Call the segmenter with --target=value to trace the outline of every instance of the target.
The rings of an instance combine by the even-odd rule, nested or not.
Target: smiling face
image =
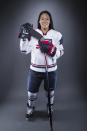
[[[43,13],[40,18],[39,24],[40,23],[42,29],[49,29],[50,22],[50,18],[48,14],[47,13]]]

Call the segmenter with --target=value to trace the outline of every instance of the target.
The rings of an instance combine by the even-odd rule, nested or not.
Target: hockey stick
[[[45,66],[46,76],[46,80],[48,92],[48,104],[49,114],[49,118],[51,131],[53,131],[53,122],[52,118],[51,105],[50,98],[50,94],[49,81],[48,70],[48,66],[47,62],[46,53],[44,54],[45,58],[45,64],[46,68]],[[33,37],[37,38],[39,40],[44,37],[39,33],[34,30],[31,30],[31,35],[32,33]]]
[[[45,64],[46,68],[45,66],[46,74],[46,81],[48,92],[48,103],[49,115],[50,125],[51,131],[53,131],[53,123],[52,116],[51,107],[50,94],[49,81],[48,70],[48,66],[47,62],[46,53],[45,54]]]
[[[49,115],[50,125],[51,131],[53,131],[53,122],[52,118],[51,105],[50,98],[50,94],[49,81],[48,70],[48,66],[47,62],[46,53],[44,54],[45,58],[45,64],[46,68],[45,66],[46,76],[46,80],[48,92],[48,103]],[[34,30],[31,30],[31,35],[32,33],[33,37],[37,38],[39,40],[44,37],[39,33]]]

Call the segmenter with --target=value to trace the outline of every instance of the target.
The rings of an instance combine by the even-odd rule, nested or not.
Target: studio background
[[[37,21],[39,13],[43,10],[48,10],[52,15],[53,20],[55,29],[59,31],[63,34],[64,42],[63,44],[65,52],[64,56],[63,56],[57,61],[58,67],[57,74],[58,72],[58,79],[57,84],[60,91],[60,87],[63,91],[62,95],[58,95],[63,97],[64,92],[69,92],[68,88],[72,90],[70,91],[78,94],[77,95],[73,94],[74,95],[76,100],[82,101],[82,103],[85,103],[87,98],[86,79],[86,66],[87,68],[86,59],[87,61],[86,54],[86,5],[84,1],[74,0],[66,1],[68,0],[62,1],[64,0],[43,0],[45,1],[38,0],[34,1],[34,0],[30,1],[26,0],[24,1],[18,0],[20,1],[2,0],[0,6],[0,104],[2,108],[3,104],[7,104],[8,102],[9,96],[11,96],[15,94],[13,93],[19,91],[19,97],[21,92],[22,92],[23,97],[26,98],[26,81],[29,67],[30,63],[30,54],[26,55],[25,55],[20,52],[19,45],[19,41],[18,36],[20,25],[26,22],[29,22],[33,24],[34,28],[37,28]],[[24,99],[23,102],[25,101]]]

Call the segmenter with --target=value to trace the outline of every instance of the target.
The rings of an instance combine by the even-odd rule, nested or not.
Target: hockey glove
[[[27,37],[29,41],[31,39],[31,35],[30,31],[33,27],[34,26],[28,23],[26,23],[20,26],[20,28],[18,38],[22,38],[24,41]]]
[[[52,40],[50,39],[41,39],[39,42],[41,52],[44,53],[45,53],[52,57],[55,55],[56,51],[56,47],[52,44]]]

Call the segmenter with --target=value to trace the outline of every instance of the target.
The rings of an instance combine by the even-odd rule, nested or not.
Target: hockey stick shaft
[[[48,67],[46,55],[45,53],[45,62],[46,66],[45,71],[46,69],[46,80],[48,92],[48,103],[49,115],[50,125],[51,131],[53,131],[53,122],[52,118],[51,105],[50,97],[50,93],[49,80],[48,71]]]

